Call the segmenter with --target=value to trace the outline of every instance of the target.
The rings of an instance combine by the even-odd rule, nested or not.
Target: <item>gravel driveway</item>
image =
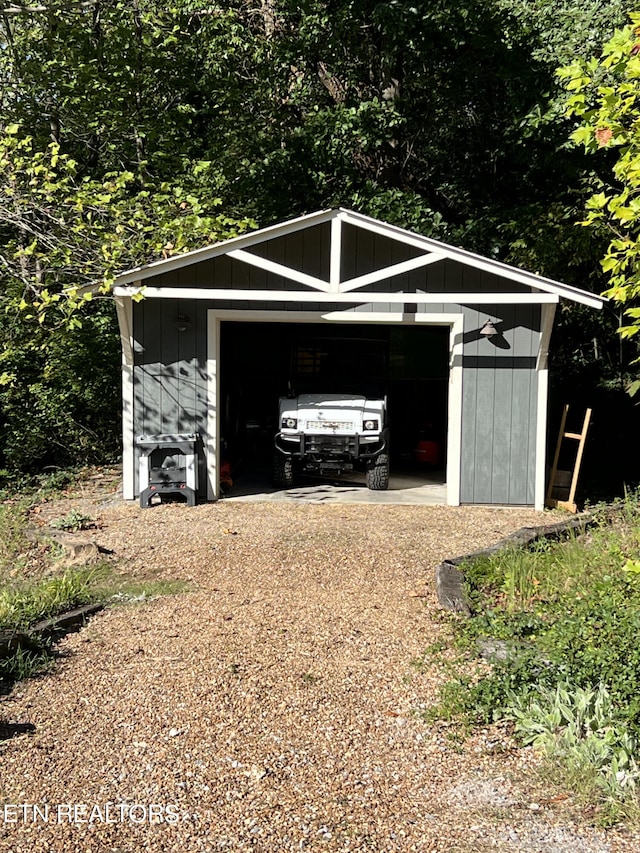
[[[32,722],[36,732],[0,743],[0,852],[53,851],[274,851],[579,851],[583,853],[639,849],[639,841],[592,829],[570,798],[553,798],[533,786],[531,751],[514,749],[498,730],[481,732],[462,745],[448,741],[445,728],[429,727],[415,712],[433,702],[443,675],[432,667],[414,665],[428,646],[447,633],[434,596],[433,568],[442,559],[492,543],[520,526],[541,523],[541,514],[529,511],[421,506],[413,507],[223,502],[193,509],[170,504],[145,511],[123,502],[93,510],[100,523],[95,540],[113,551],[127,571],[141,576],[184,579],[190,585],[187,593],[107,610],[61,644],[63,656],[51,675],[18,685],[0,704],[0,716],[12,722]]]

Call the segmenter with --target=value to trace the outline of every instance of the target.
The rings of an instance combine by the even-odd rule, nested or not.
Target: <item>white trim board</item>
[[[133,340],[133,307],[131,298],[123,297],[117,297],[115,301],[117,314],[120,330],[122,349],[121,374],[122,380],[122,399],[123,499],[132,501],[135,497],[135,464],[134,441],[134,363]]]
[[[144,286],[117,286],[114,290],[115,296],[132,296],[142,292],[145,298],[188,299],[216,301],[295,302],[338,304],[400,304],[404,303],[420,305],[439,304],[481,305],[512,304],[555,304],[560,300],[556,294],[542,293],[494,293],[404,292],[348,292],[330,293],[318,291],[294,291],[239,289],[228,288],[218,289],[179,287],[152,287]]]
[[[609,300],[605,298],[555,280],[490,259],[464,249],[437,241],[376,220],[358,213],[341,209],[338,213],[344,221],[356,227],[360,227],[389,238],[395,238],[408,245],[437,252],[450,259],[495,275],[549,292],[553,292],[568,299],[599,309]]]
[[[538,381],[537,398],[536,441],[536,458],[534,500],[534,508],[541,512],[544,508],[546,489],[546,462],[548,391],[548,356],[549,346],[555,315],[555,306],[544,305],[542,309],[540,341],[535,375]]]
[[[221,323],[226,321],[253,322],[331,323],[336,321],[336,316],[312,312],[297,312],[258,310],[224,310],[210,309],[207,313],[207,432],[205,446],[207,469],[207,500],[219,499],[219,465],[220,427],[217,402],[219,398],[221,365],[220,360],[220,335]],[[460,478],[462,423],[462,387],[463,369],[462,365],[464,318],[462,314],[423,314],[415,316],[415,325],[450,326],[450,355],[447,442],[447,469],[446,474],[447,504],[457,506],[460,502]],[[379,319],[368,319],[366,313],[344,316],[344,322],[383,322]]]

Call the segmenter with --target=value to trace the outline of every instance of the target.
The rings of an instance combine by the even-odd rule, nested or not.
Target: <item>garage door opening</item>
[[[387,398],[391,439],[391,489],[445,482],[447,446],[450,326],[395,326],[374,324],[223,321],[220,325],[220,395],[218,404],[221,482],[224,490],[227,476],[233,483],[232,496],[270,490],[274,437],[278,429],[278,398],[290,394],[313,393],[350,393]],[[357,475],[341,478],[358,481]]]

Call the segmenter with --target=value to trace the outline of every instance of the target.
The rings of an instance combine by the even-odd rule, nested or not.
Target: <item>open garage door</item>
[[[391,439],[392,484],[402,482],[445,482],[447,444],[450,326],[422,326],[373,324],[222,321],[219,329],[219,435],[222,478],[229,474],[235,495],[270,487],[274,436],[278,429],[278,398],[290,394],[313,393],[345,393],[387,398]]]

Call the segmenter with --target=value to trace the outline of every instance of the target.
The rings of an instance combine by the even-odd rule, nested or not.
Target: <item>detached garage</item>
[[[601,309],[603,298],[342,209],[318,212],[206,248],[128,271],[116,278],[115,293],[123,350],[123,461],[125,498],[133,499],[148,487],[148,467],[161,437],[173,436],[173,449],[183,454],[187,492],[202,499],[217,500],[226,457],[236,454],[255,460],[270,452],[277,427],[278,398],[292,391],[352,392],[387,398],[390,419],[392,463],[406,464],[423,438],[438,450],[434,464],[442,467],[448,504],[473,503],[544,507],[546,463],[547,355],[556,305],[563,298]]]

